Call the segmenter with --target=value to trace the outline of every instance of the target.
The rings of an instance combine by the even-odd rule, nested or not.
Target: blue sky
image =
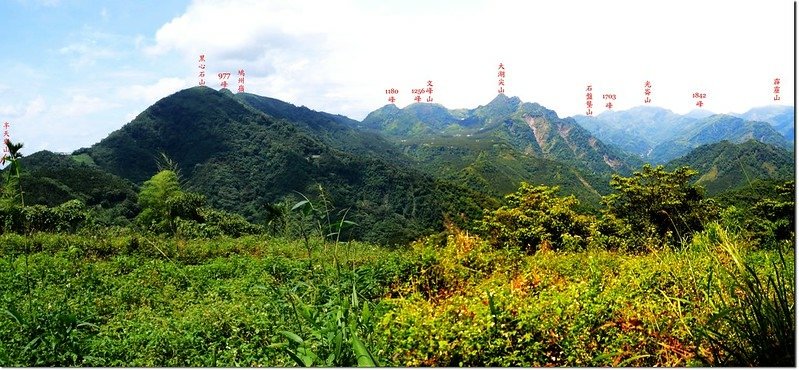
[[[428,80],[434,81],[434,101],[450,108],[472,108],[490,101],[497,93],[497,67],[500,62],[506,66],[506,94],[541,103],[565,116],[584,113],[584,86],[591,82],[596,95],[616,94],[615,109],[624,109],[643,104],[644,81],[652,81],[652,103],[683,114],[695,108],[692,92],[706,92],[705,108],[717,112],[743,112],[753,107],[773,104],[773,78],[781,78],[781,104],[790,105],[793,100],[793,3],[787,0],[767,1],[676,0],[672,1],[477,1],[209,0],[175,1],[4,0],[0,2],[0,66],[6,75],[0,81],[0,121],[10,121],[12,139],[25,142],[27,154],[40,149],[67,152],[95,143],[128,122],[160,98],[197,84],[197,55],[206,54],[209,87],[220,88],[215,73],[246,69],[246,91],[358,119],[388,102],[384,89],[396,88],[399,107],[413,103],[411,89],[424,87]]]

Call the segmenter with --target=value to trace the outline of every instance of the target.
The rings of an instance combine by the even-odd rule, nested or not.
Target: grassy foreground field
[[[302,241],[258,236],[196,240],[149,236],[122,230],[72,234],[0,235],[0,366],[294,366],[298,365],[461,366],[662,366],[782,364],[789,359],[775,358],[788,342],[793,353],[794,307],[794,250],[760,249],[738,235],[717,225],[710,225],[681,248],[635,253],[590,249],[578,252],[542,251],[531,255],[517,250],[491,248],[491,244],[456,228],[400,249],[387,249],[367,244],[311,241],[311,255]]]

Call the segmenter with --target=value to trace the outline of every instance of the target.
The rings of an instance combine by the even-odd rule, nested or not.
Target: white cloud
[[[412,104],[411,90],[433,79],[435,102],[454,108],[475,106],[489,102],[497,93],[496,67],[502,61],[507,67],[506,94],[519,96],[524,100],[540,102],[565,116],[582,113],[584,104],[583,91],[587,83],[618,96],[617,109],[641,105],[644,81],[652,80],[655,103],[681,112],[692,109],[691,93],[697,89],[708,91],[708,106],[719,112],[766,104],[768,84],[773,74],[791,81],[792,62],[787,53],[792,22],[789,16],[776,16],[791,8],[790,2],[696,2],[683,0],[653,3],[620,0],[608,2],[574,1],[550,2],[514,1],[369,2],[335,1],[221,1],[197,0],[181,15],[158,29],[154,43],[144,50],[154,57],[177,50],[186,60],[187,75],[195,70],[197,54],[206,53],[208,71],[247,69],[247,91],[275,97],[311,107],[358,118],[386,103],[385,88],[399,88],[398,105]],[[783,91],[792,91],[792,86],[784,86]]]
[[[0,107],[0,120],[5,119],[11,119],[11,117],[15,117],[19,115],[19,110],[15,107],[11,105],[3,105],[1,106]]]
[[[69,36],[74,41],[58,49],[58,53],[65,56],[69,61],[70,66],[74,68],[89,67],[96,66],[98,61],[121,59],[135,50],[138,41],[136,36],[128,36],[98,31],[89,26],[85,26],[79,31]]]
[[[113,50],[98,46],[96,42],[90,41],[83,43],[76,43],[68,45],[59,49],[59,53],[71,57],[70,67],[82,67],[95,65],[98,59],[114,58],[120,55],[120,53]]]
[[[102,99],[98,97],[91,97],[83,95],[73,95],[71,99],[68,103],[55,106],[53,109],[57,114],[69,117],[80,117],[89,115],[98,112],[114,108],[119,107],[119,104]]]
[[[46,110],[46,106],[44,98],[39,96],[27,103],[23,117],[28,118],[32,118],[37,116],[42,113]]]
[[[174,77],[160,78],[157,82],[149,85],[136,85],[120,89],[118,94],[122,99],[134,100],[151,104],[158,100],[182,89],[192,86],[187,80]]]

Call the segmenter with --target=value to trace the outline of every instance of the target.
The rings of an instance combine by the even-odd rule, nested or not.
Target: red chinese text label
[[[503,94],[505,91],[504,87],[505,85],[505,77],[506,75],[505,68],[503,63],[499,63],[497,76],[498,78],[498,90],[497,90],[499,94]]]
[[[199,55],[198,65],[199,71],[199,86],[205,86],[206,83],[205,78],[205,67],[206,69],[205,60],[205,56],[206,55],[203,54]]]
[[[703,99],[707,99],[707,95],[706,93],[694,92],[692,96],[693,98],[697,100],[695,104],[697,107],[702,108],[704,105]]]

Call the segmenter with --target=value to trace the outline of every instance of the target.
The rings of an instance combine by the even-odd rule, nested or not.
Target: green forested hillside
[[[407,155],[417,161],[421,167],[432,173],[436,173],[441,177],[485,193],[500,197],[515,190],[522,181],[538,184],[559,185],[563,194],[573,194],[583,201],[588,208],[598,207],[601,196],[609,191],[607,184],[609,177],[583,173],[572,166],[556,161],[528,156],[517,150],[505,140],[489,135],[483,135],[478,138],[462,137],[436,137],[424,139],[409,139],[399,144]]]
[[[234,98],[257,110],[277,119],[284,119],[304,129],[314,137],[332,148],[356,155],[375,157],[395,163],[403,163],[404,158],[390,142],[382,136],[374,133],[360,131],[355,128],[359,123],[347,117],[323,112],[314,111],[306,107],[299,107],[276,99],[245,93],[237,93]]]
[[[91,147],[77,151],[74,155],[89,156],[100,168],[139,184],[157,172],[157,160],[162,153],[176,163],[188,188],[205,195],[212,206],[242,214],[252,221],[263,222],[267,216],[267,206],[288,197],[299,198],[299,193],[318,194],[318,183],[323,187],[335,207],[342,209],[351,207],[350,218],[364,225],[359,235],[369,240],[387,242],[408,240],[439,227],[446,214],[479,216],[481,207],[490,204],[490,200],[458,184],[443,182],[403,164],[401,160],[382,160],[381,155],[367,156],[356,150],[347,153],[347,144],[341,144],[341,135],[355,138],[350,143],[365,151],[391,151],[390,147],[378,143],[366,148],[359,147],[357,142],[368,142],[370,136],[339,125],[330,115],[308,112],[288,118],[303,120],[299,123],[266,115],[235,99],[232,95],[206,88],[198,87],[179,92],[161,100],[143,112],[132,122]],[[339,149],[326,144],[327,140],[340,143]],[[324,139],[315,134],[320,131],[332,134]]]
[[[555,112],[534,103],[524,103],[517,97],[508,97],[501,94],[487,104],[473,109],[448,110],[440,105],[417,103],[401,109],[390,104],[369,114],[358,127],[364,130],[379,133],[391,138],[404,154],[414,159],[419,166],[435,176],[455,181],[477,190],[498,196],[511,192],[522,180],[538,184],[558,185],[563,193],[577,195],[585,207],[594,208],[599,204],[599,198],[610,190],[607,185],[612,173],[628,174],[641,163],[638,159],[606,145],[569,119],[560,119]]]
[[[62,155],[46,151],[41,151],[26,157],[21,162],[24,170],[25,200],[28,204],[40,204],[50,206],[55,206],[72,199],[78,199],[90,206],[99,205],[107,207],[120,203],[135,203],[137,199],[137,188],[132,182],[111,174],[91,163],[81,162],[82,158]]]
[[[781,148],[754,140],[750,140],[739,144],[723,141],[718,143],[700,146],[681,158],[669,162],[668,167],[675,168],[686,166],[696,169],[699,173],[696,183],[706,188],[709,194],[716,194],[725,190],[733,189],[745,186],[758,179],[787,181],[794,178],[794,163],[792,154]]]

